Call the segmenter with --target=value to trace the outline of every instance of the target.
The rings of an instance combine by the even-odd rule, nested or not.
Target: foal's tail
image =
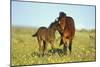
[[[37,36],[37,33],[36,33],[31,36],[33,37]]]

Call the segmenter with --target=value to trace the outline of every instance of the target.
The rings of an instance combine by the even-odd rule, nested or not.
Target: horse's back
[[[69,25],[70,29],[76,30],[75,29],[74,19],[73,18],[68,16],[67,18],[66,16],[66,22],[68,23],[67,25],[68,27]]]
[[[71,17],[66,17],[66,23],[64,31],[64,34],[66,34],[66,36],[73,38],[75,34],[75,28],[74,19]]]

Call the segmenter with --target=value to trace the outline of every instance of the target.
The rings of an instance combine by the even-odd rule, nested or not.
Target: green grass
[[[33,28],[17,27],[13,27],[12,30],[12,37],[11,52],[11,62],[12,60],[11,64],[12,66],[21,65],[28,65],[41,64],[56,63],[74,62],[87,61],[95,61],[96,59],[96,49],[95,45],[96,47],[95,41],[95,31],[90,32],[88,31],[76,31],[75,36],[73,41],[72,50],[72,54],[64,55],[62,54],[61,56],[56,53],[53,55],[50,54],[52,53],[48,53],[48,55],[43,56],[45,57],[40,57],[36,54],[38,54],[38,42],[36,37],[32,37],[32,33],[33,35],[36,31],[37,30]],[[62,46],[59,47],[60,38],[59,40],[60,35],[59,35],[57,31],[56,35],[56,39],[55,48],[58,49],[56,48],[62,49]],[[50,44],[48,44],[47,49],[48,50],[50,50],[51,49]],[[93,39],[92,39],[88,36],[91,35],[94,37]]]

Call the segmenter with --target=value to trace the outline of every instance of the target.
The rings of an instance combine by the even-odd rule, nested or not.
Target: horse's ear
[[[55,21],[58,21],[58,18],[56,18]]]
[[[58,19],[55,19],[55,23],[57,20]]]
[[[66,13],[62,11],[59,13],[59,17],[66,16]]]

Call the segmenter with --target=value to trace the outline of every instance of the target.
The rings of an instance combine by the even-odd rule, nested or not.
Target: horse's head
[[[66,17],[66,13],[62,12],[59,13],[59,18]]]
[[[58,21],[58,22],[60,26],[61,30],[59,31],[60,33],[64,30],[66,23],[66,15],[60,14],[62,15],[59,15],[58,19],[57,17]]]
[[[59,15],[58,19],[57,17],[58,21],[59,25],[60,25],[60,29],[59,30],[58,29],[59,33],[63,33],[64,27],[65,29],[66,21],[66,13],[62,12],[60,12]]]

